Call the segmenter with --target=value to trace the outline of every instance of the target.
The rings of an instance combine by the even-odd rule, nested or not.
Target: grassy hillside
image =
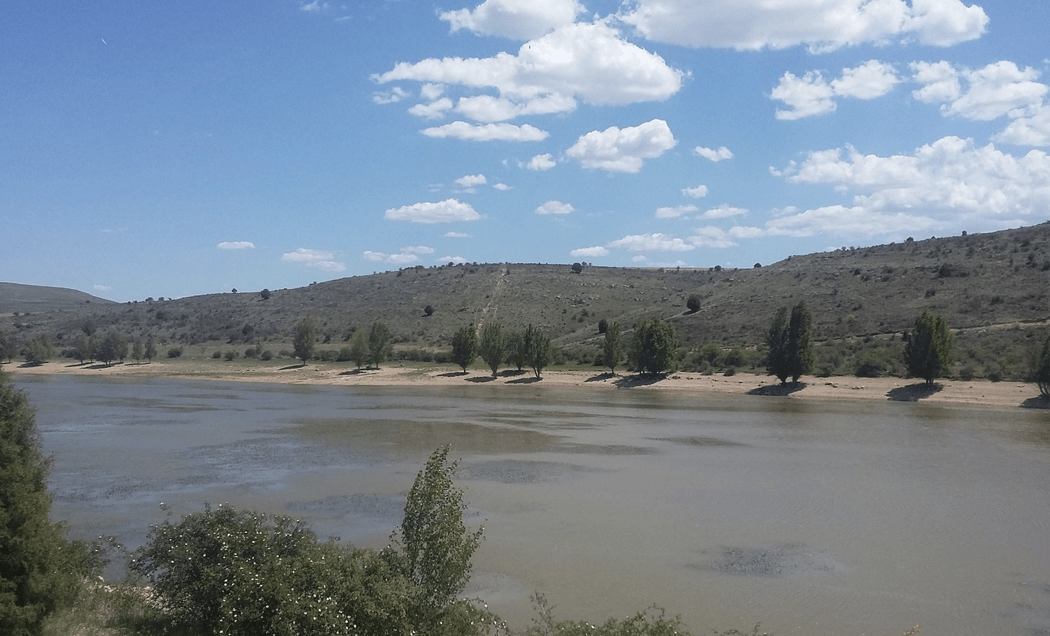
[[[497,320],[513,328],[535,323],[550,331],[567,360],[587,364],[601,342],[596,325],[602,318],[629,326],[644,315],[669,319],[677,329],[683,349],[681,368],[705,367],[694,352],[712,342],[724,354],[738,348],[733,366],[762,366],[761,342],[777,308],[805,300],[812,310],[818,349],[817,372],[849,375],[865,364],[868,372],[900,374],[901,333],[924,308],[943,314],[957,335],[957,373],[964,377],[1021,378],[1027,371],[1027,355],[1047,336],[1050,308],[1050,222],[1036,226],[985,234],[923,240],[791,257],[783,261],[749,269],[653,269],[588,266],[576,275],[568,265],[520,264],[474,264],[408,269],[313,284],[305,288],[273,290],[268,300],[257,293],[232,293],[114,305],[84,304],[4,319],[0,327],[24,337],[41,330],[49,332],[58,349],[70,345],[86,320],[103,329],[111,325],[132,338],[154,334],[164,344],[200,345],[199,350],[257,343],[274,349],[290,340],[295,323],[307,316],[315,322],[324,348],[340,348],[356,328],[380,319],[390,327],[400,351],[409,355],[447,350],[451,336],[459,326]],[[687,313],[686,300],[694,294],[701,298],[701,310]],[[717,370],[727,365],[723,355],[712,367]],[[422,310],[429,304],[435,311],[427,317]]]
[[[99,305],[116,304],[111,301],[93,296],[80,291],[64,288],[39,286],[0,282],[0,316],[7,314],[43,311],[58,311],[79,309],[82,305],[93,304]]]

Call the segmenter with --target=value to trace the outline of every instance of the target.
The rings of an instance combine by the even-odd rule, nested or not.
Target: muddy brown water
[[[150,525],[166,518],[161,502],[177,517],[217,502],[306,518],[321,536],[381,548],[400,517],[405,494],[431,450],[448,443],[461,461],[459,482],[466,490],[468,525],[485,524],[485,538],[474,559],[475,571],[470,590],[519,628],[529,624],[531,592],[545,592],[558,617],[595,620],[632,613],[655,603],[682,616],[695,634],[762,624],[762,630],[781,635],[890,635],[921,623],[924,634],[1030,636],[1050,634],[1050,420],[1044,411],[946,408],[919,403],[819,402],[752,396],[679,396],[657,391],[544,389],[541,385],[428,389],[301,387],[160,379],[130,381],[20,376],[15,382],[31,396],[46,449],[53,454],[54,517],[67,520],[74,537],[116,536],[132,548],[142,544]]]

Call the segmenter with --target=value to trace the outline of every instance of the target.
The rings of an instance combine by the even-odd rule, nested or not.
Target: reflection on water
[[[696,633],[762,623],[764,630],[783,635],[893,634],[919,623],[927,634],[1027,636],[1050,633],[1050,427],[1044,411],[960,409],[906,402],[820,403],[780,397],[686,397],[641,389],[607,390],[548,389],[541,385],[429,389],[292,387],[172,380],[100,381],[66,377],[17,379],[30,395],[48,451],[54,453],[55,516],[68,519],[76,537],[114,534],[133,547],[143,543],[149,524],[164,520],[163,501],[179,516],[218,501],[308,519],[320,535],[380,548],[400,519],[405,494],[430,451],[449,442],[460,463],[470,525],[485,524],[487,536],[477,554],[471,591],[519,627],[528,624],[531,591],[544,591],[560,616],[600,620],[659,604],[684,617]]]

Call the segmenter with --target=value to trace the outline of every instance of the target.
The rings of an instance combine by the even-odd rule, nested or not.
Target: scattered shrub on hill
[[[221,359],[223,355],[221,351],[217,350],[213,352],[212,357],[214,359]]]
[[[174,347],[168,349],[167,353],[167,357],[172,359],[181,357],[183,351],[182,347]]]

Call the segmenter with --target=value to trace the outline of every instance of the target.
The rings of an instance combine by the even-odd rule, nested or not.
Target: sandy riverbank
[[[228,362],[208,360],[162,360],[147,364],[81,365],[64,361],[51,362],[35,367],[3,366],[8,373],[31,375],[70,374],[98,377],[180,377],[197,379],[295,384],[366,386],[506,386],[508,390],[526,386],[578,387],[582,390],[617,390],[672,391],[688,394],[760,394],[796,399],[825,400],[829,399],[922,401],[926,403],[1004,408],[1047,408],[1034,383],[940,380],[938,391],[927,391],[920,380],[896,378],[858,378],[845,376],[827,378],[803,377],[800,388],[778,386],[774,377],[740,373],[730,377],[684,372],[675,373],[655,382],[629,375],[613,376],[600,370],[546,371],[538,383],[531,373],[520,374],[504,371],[494,380],[487,371],[473,369],[465,375],[452,366],[401,366],[391,362],[379,370],[358,371],[343,365],[319,363],[303,366],[287,361],[268,363]]]

